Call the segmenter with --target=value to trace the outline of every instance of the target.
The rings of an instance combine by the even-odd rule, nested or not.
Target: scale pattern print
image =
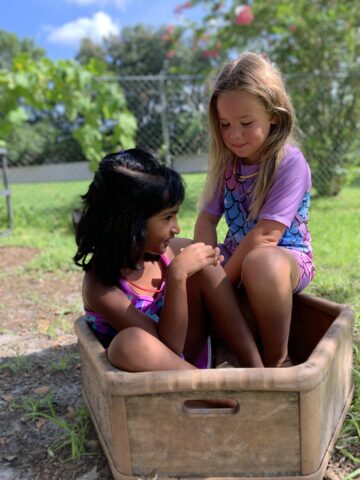
[[[256,179],[252,178],[242,180],[236,179],[230,170],[226,175],[225,180],[224,205],[225,211],[225,218],[229,228],[224,243],[229,252],[232,254],[243,239],[255,225],[258,221],[248,219],[251,199],[251,193],[255,183]],[[290,227],[285,230],[283,235],[279,242],[279,245],[286,248],[295,249],[308,255],[311,251],[311,239],[309,231],[307,227],[309,206],[310,206],[310,192],[306,192],[300,204],[294,219]]]

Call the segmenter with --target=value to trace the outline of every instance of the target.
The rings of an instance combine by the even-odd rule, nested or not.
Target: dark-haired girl
[[[116,367],[129,371],[144,371],[206,368],[210,366],[211,355],[208,318],[209,314],[221,334],[233,349],[244,366],[263,366],[254,340],[242,316],[230,283],[219,263],[223,260],[217,247],[174,238],[180,231],[177,215],[184,196],[184,186],[181,178],[177,172],[161,164],[150,154],[139,149],[131,149],[118,153],[110,154],[104,157],[87,192],[83,197],[84,207],[76,233],[78,249],[73,261],[85,271],[82,294],[88,323],[107,351],[110,362]]]

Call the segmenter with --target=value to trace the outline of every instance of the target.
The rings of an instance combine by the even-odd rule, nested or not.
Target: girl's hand
[[[180,250],[180,252],[172,261],[168,269],[172,274],[177,275],[186,279],[206,267],[211,265],[216,266],[220,264],[224,259],[222,255],[220,255],[220,251],[218,247],[213,248],[211,245],[206,245],[200,242],[201,243],[194,243]]]

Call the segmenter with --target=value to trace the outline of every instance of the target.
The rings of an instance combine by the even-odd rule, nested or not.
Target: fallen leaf
[[[50,321],[48,320],[40,320],[38,323],[38,328],[41,333],[47,333],[49,329],[50,323]]]
[[[48,386],[41,386],[37,388],[33,391],[38,395],[45,395],[50,392],[50,387]]]
[[[75,418],[76,416],[76,412],[73,406],[69,405],[68,407],[67,405],[67,412],[65,416],[67,419],[71,420]]]
[[[6,395],[2,395],[1,397],[4,401],[9,402],[11,402],[14,398],[14,396],[10,394],[4,394]]]
[[[36,422],[35,425],[37,429],[39,429],[43,427],[47,422],[47,419],[43,418],[39,418]]]

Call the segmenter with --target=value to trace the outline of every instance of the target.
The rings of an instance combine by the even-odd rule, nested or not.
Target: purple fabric
[[[294,288],[293,293],[298,293],[305,289],[313,278],[315,273],[315,269],[313,263],[313,257],[312,253],[307,254],[298,250],[292,249],[287,249],[289,253],[293,255],[298,263],[300,272],[299,277],[298,285]]]

